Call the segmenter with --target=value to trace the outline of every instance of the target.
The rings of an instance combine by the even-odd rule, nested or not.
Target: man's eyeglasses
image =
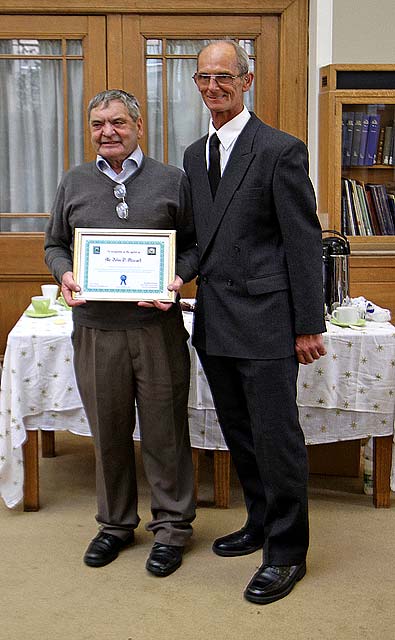
[[[124,184],[120,183],[115,186],[113,190],[114,196],[122,201],[117,204],[116,209],[117,214],[120,219],[128,220],[129,207],[125,201],[126,192],[126,188]]]
[[[225,87],[233,85],[234,81],[238,78],[247,74],[243,73],[237,75],[225,74],[215,74],[195,73],[192,77],[195,82],[199,88],[208,86],[212,78],[219,86]]]

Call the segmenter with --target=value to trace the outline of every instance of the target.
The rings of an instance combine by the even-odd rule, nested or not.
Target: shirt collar
[[[220,129],[216,130],[211,119],[209,126],[209,137],[215,133],[216,133],[222,145],[225,149],[229,148],[231,145],[239,135],[247,123],[251,116],[247,108],[244,105],[243,111],[228,122],[223,125]]]
[[[135,150],[123,161],[122,166],[123,171],[127,165],[131,162],[137,164],[138,169],[141,165],[143,160],[143,153],[140,147],[138,145]],[[105,167],[106,168],[112,169],[108,162],[105,158],[98,154],[96,158],[96,165],[98,169],[102,171]]]

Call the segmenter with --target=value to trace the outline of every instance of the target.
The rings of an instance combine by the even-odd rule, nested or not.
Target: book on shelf
[[[368,166],[374,165],[376,163],[378,142],[380,130],[380,126],[381,114],[373,114],[369,116],[369,126],[366,146],[366,150],[365,155],[364,164]]]
[[[385,127],[381,125],[380,129],[378,142],[376,158],[376,163],[378,164],[382,164],[383,162],[383,151],[384,143],[385,131]]]
[[[359,235],[359,232],[355,214],[354,206],[352,200],[351,187],[349,179],[342,179],[342,183],[344,211],[344,229],[347,235]]]
[[[350,165],[355,166],[359,165],[359,159],[361,138],[362,130],[363,112],[355,112],[354,117],[354,121],[351,151]]]
[[[395,235],[395,227],[388,200],[388,195],[384,184],[366,184],[365,187],[366,192],[371,194],[371,202],[376,214],[380,230],[380,235]]]
[[[343,166],[350,166],[351,162],[351,155],[353,135],[354,123],[354,112],[343,112],[342,117],[342,132],[343,136],[342,141],[342,162]]]
[[[366,184],[361,181],[350,178],[342,178],[341,215],[342,228],[345,235],[361,236],[384,235],[395,235],[395,184],[389,183],[388,190],[384,184]]]
[[[385,128],[385,132],[383,146],[383,153],[382,164],[390,164],[390,159],[392,156],[393,132],[393,125],[387,125]]]
[[[373,235],[382,235],[380,224],[378,220],[375,207],[373,203],[372,193],[364,187],[367,207],[373,230]]]
[[[359,156],[358,165],[364,165],[366,149],[367,140],[369,125],[369,116],[367,113],[363,113],[362,121],[361,136],[360,141]]]
[[[364,225],[365,233],[364,235],[370,236],[374,235],[373,225],[371,220],[369,211],[366,200],[366,195],[363,183],[356,182],[356,189],[359,200],[362,217]]]
[[[395,195],[390,193],[388,195],[388,201],[389,207],[392,217],[394,225],[395,227]]]
[[[355,215],[356,225],[358,231],[358,235],[364,236],[368,235],[362,211],[360,199],[358,193],[357,187],[357,183],[355,179],[349,179],[348,181],[350,185],[351,191],[352,206]]]

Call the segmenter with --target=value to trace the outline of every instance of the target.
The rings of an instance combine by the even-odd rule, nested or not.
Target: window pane
[[[255,85],[254,81],[251,87],[248,92],[244,93],[244,103],[247,108],[250,112],[254,110],[254,85]],[[250,61],[249,68],[252,73],[254,73],[255,61],[250,59]]]
[[[194,73],[196,69],[196,61],[192,59],[170,59],[168,63],[168,109],[168,163],[182,167],[185,148],[192,142],[208,131],[209,113],[204,105],[192,79]]]
[[[190,55],[197,54],[205,46],[210,43],[210,40],[182,40],[184,39],[176,40],[167,40],[167,46],[166,53],[173,55]]]
[[[63,104],[65,84],[62,59],[49,58],[61,52],[61,40],[0,40],[0,53],[19,52],[20,59],[0,59],[0,138],[2,142],[2,152],[0,156],[0,213],[10,213],[21,214],[19,224],[12,218],[3,218],[1,226],[4,231],[4,224],[11,230],[40,230],[43,225],[42,218],[28,218],[23,214],[49,212],[58,183],[67,166],[64,157],[66,128]],[[68,129],[69,165],[83,161],[83,82],[82,59],[67,62],[68,100]],[[26,58],[29,46],[29,55],[46,55],[49,59]],[[75,51],[79,49],[75,41],[70,41]]]
[[[146,51],[147,55],[157,55],[162,53],[162,42],[161,40],[153,39],[148,39],[146,42]]]
[[[83,113],[83,97],[82,93],[83,81],[83,60],[68,60],[67,64],[68,82],[68,120],[69,124],[68,131],[69,153],[69,167],[82,163],[84,159],[84,136]]]
[[[166,43],[166,50],[163,58],[166,65],[166,96],[162,86],[162,74],[161,59],[147,59],[148,122],[149,154],[159,160],[164,160],[177,166],[182,166],[184,149],[192,142],[207,132],[210,115],[201,98],[192,78],[196,70],[197,55],[201,49],[212,41],[212,39],[168,39]],[[250,110],[254,110],[254,91],[253,87],[245,96],[246,107]],[[240,40],[249,55],[254,55],[254,40]],[[148,40],[147,45],[147,52],[151,50],[148,43],[156,43],[152,51],[160,49],[159,44],[160,40]],[[163,122],[165,112],[163,106],[166,99],[167,105],[167,122]],[[250,70],[254,71],[254,60],[250,58]],[[167,146],[163,145],[166,136]]]
[[[38,232],[43,232],[48,221],[48,217],[33,217],[25,215],[19,215],[19,216],[3,218],[0,217],[0,232],[27,232],[31,231]]]
[[[255,52],[254,47],[254,40],[246,39],[242,39],[238,40],[239,45],[244,48],[249,56],[253,56]]]
[[[164,157],[164,143],[163,120],[162,78],[162,72],[163,68],[161,59],[149,59],[146,61],[147,67],[147,100],[148,122],[148,151],[149,155],[158,160],[163,161]]]
[[[61,55],[62,51],[61,46],[61,41],[57,40],[44,40],[28,39],[22,38],[24,39],[18,39],[0,40],[0,53],[4,54],[17,55],[20,57],[27,56],[50,55]]]
[[[66,47],[66,51],[67,55],[78,55],[82,56],[83,52],[82,47],[82,41],[78,40],[67,40]]]

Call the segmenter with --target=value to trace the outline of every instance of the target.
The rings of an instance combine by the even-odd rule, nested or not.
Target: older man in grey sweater
[[[78,386],[94,439],[95,447],[99,533],[91,542],[84,556],[86,565],[97,567],[107,564],[117,557],[120,550],[134,542],[134,529],[138,526],[136,473],[133,440],[136,403],[138,408],[143,463],[151,491],[152,521],[145,527],[156,536],[146,566],[156,576],[167,576],[181,565],[184,546],[192,533],[191,523],[195,516],[193,493],[193,475],[187,417],[187,405],[189,382],[189,352],[179,303],[84,301],[72,296],[81,289],[72,274],[74,229],[80,227],[115,229],[175,229],[177,241],[176,278],[168,287],[176,291],[196,274],[196,249],[188,183],[182,171],[144,156],[138,144],[144,130],[137,99],[120,90],[104,91],[93,98],[87,108],[92,142],[97,154],[96,161],[72,168],[63,178],[58,188],[46,233],[45,244],[46,263],[61,286],[64,298],[73,309],[74,364]],[[113,189],[120,185],[124,195],[122,199],[116,197]]]

